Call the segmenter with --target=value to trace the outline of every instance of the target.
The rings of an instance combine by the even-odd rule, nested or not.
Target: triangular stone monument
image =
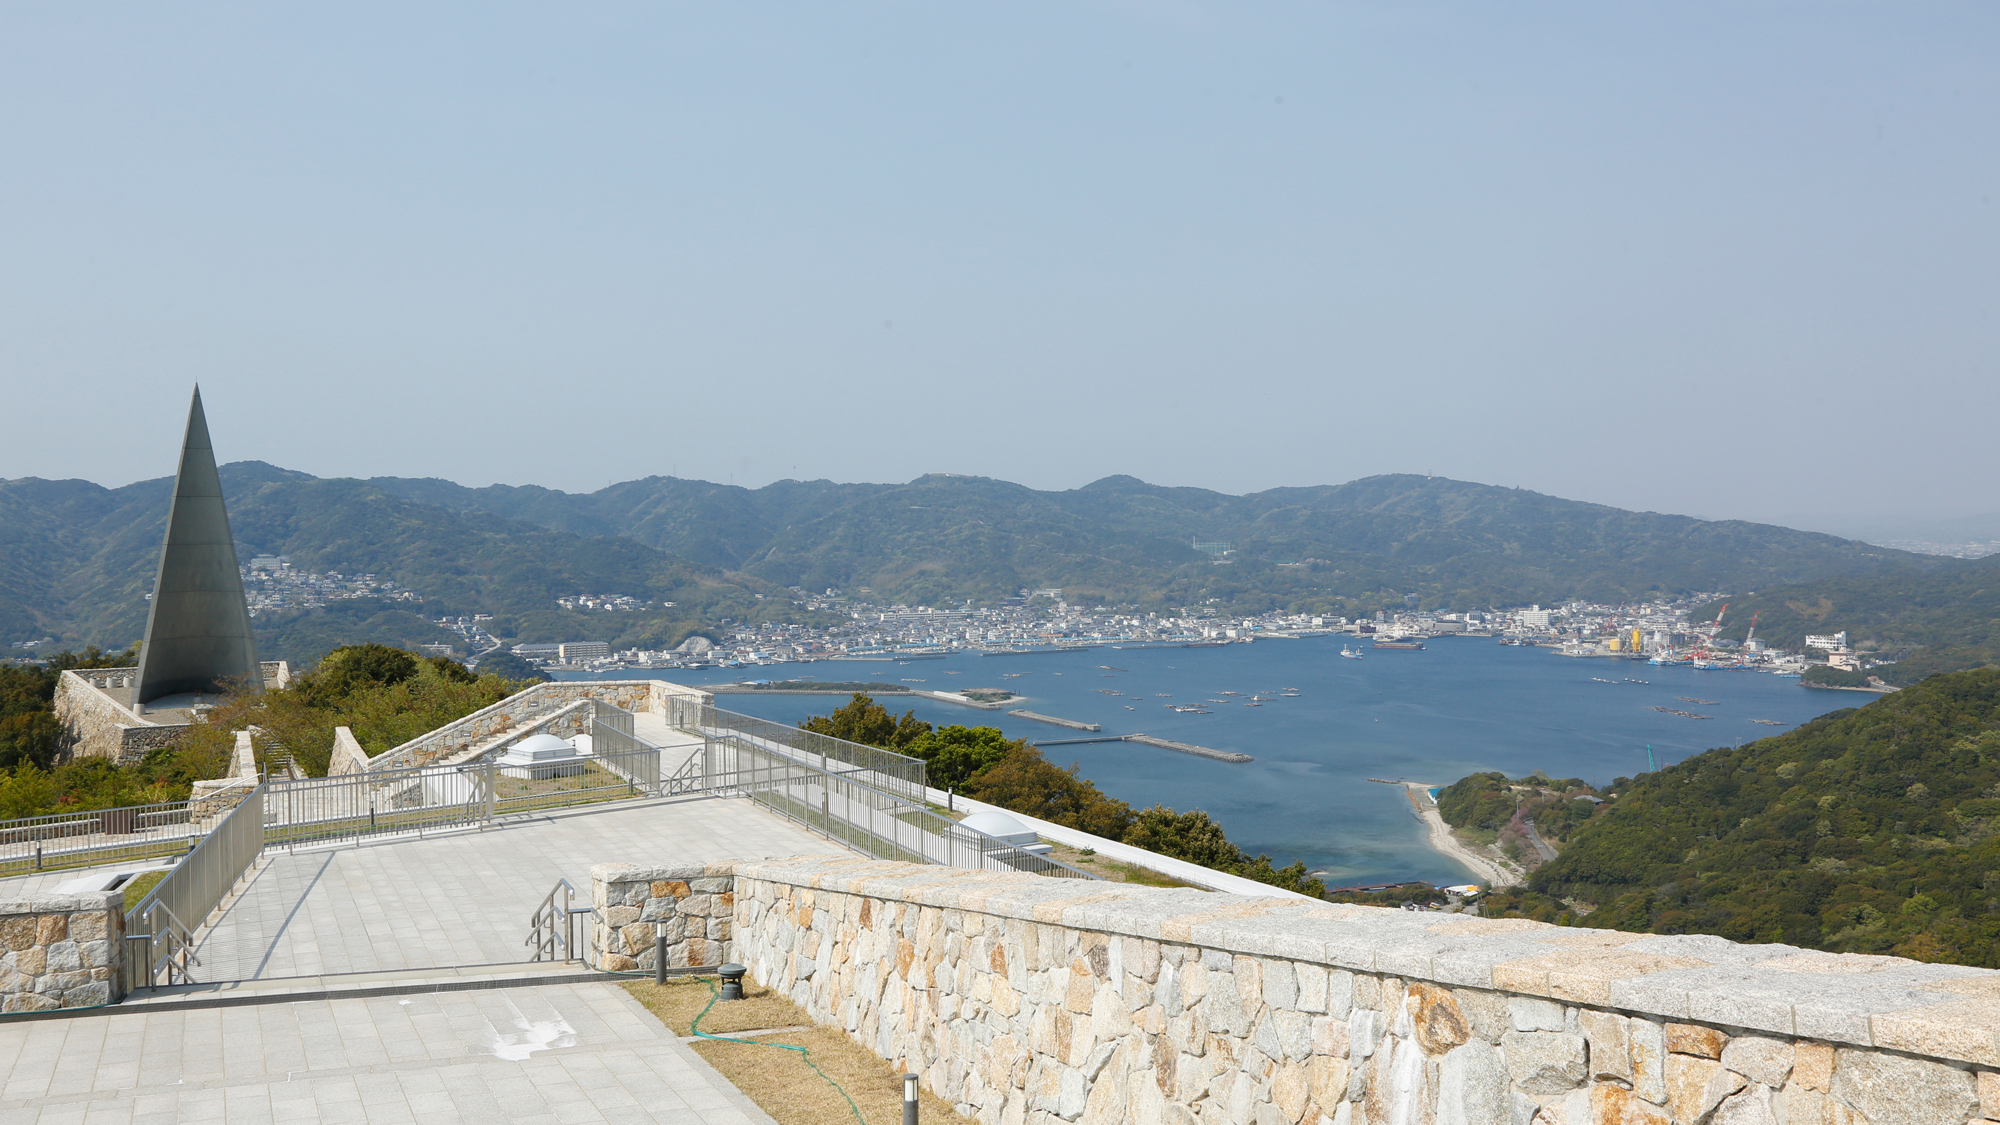
[[[143,705],[172,695],[221,692],[233,687],[262,688],[261,671],[214,456],[198,386],[193,397],[139,663],[135,703]]]

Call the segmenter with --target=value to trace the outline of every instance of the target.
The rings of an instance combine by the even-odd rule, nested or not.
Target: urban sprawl
[[[1504,644],[1544,646],[1573,657],[1613,657],[1797,675],[1813,663],[1857,670],[1877,665],[1850,651],[1845,633],[1810,637],[1805,652],[1775,649],[1752,636],[1742,643],[1713,638],[1720,621],[1690,622],[1689,611],[1725,595],[1707,594],[1669,603],[1612,605],[1581,602],[1486,612],[1379,612],[1370,620],[1276,612],[1246,617],[1226,616],[1211,607],[1190,607],[1168,614],[1080,607],[1065,601],[1061,591],[1026,591],[999,607],[940,609],[926,606],[880,605],[843,598],[836,590],[813,596],[794,589],[796,600],[806,609],[845,615],[847,622],[830,628],[777,624],[727,626],[719,643],[697,635],[671,651],[613,650],[604,642],[522,643],[510,647],[515,654],[546,667],[581,671],[755,666],[826,660],[887,660],[968,651],[999,652],[1111,646],[1204,646],[1344,634],[1374,645],[1414,648],[1433,638],[1455,636],[1493,638]],[[470,620],[441,621],[464,632]]]

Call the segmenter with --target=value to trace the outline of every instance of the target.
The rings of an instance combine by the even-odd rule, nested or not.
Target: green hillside
[[[1885,953],[1990,967],[2000,966],[2000,668],[1933,677],[1861,708],[1830,713],[1793,731],[1734,749],[1718,748],[1634,780],[1618,779],[1613,799],[1576,830],[1558,858],[1533,872],[1525,893],[1494,895],[1488,913],[1521,914],[1580,925],[1657,933],[1710,933],[1741,941],[1776,942],[1844,952]]]
[[[1072,491],[1044,492],[988,478],[930,475],[899,486],[787,481],[752,490],[670,478],[648,478],[577,496],[535,487],[470,489],[440,481],[379,478],[371,483],[394,494],[467,511],[490,512],[570,531],[619,535],[713,566],[736,569],[781,585],[870,591],[875,598],[936,603],[963,597],[987,599],[1029,588],[1062,587],[1077,596],[1153,606],[1219,601],[1242,612],[1282,607],[1364,612],[1415,593],[1426,607],[1478,608],[1580,597],[1614,601],[1708,589],[1747,589],[1853,572],[1928,572],[1938,561],[1840,538],[1762,525],[1632,512],[1511,489],[1411,475],[1374,477],[1337,486],[1280,489],[1240,496],[1111,477]],[[1230,561],[1219,564],[1192,547],[1191,540],[1233,543]]]
[[[1783,647],[1799,648],[1807,634],[1849,633],[1850,645],[1898,662],[1873,672],[1893,685],[1914,684],[1928,675],[2000,663],[2000,555],[1977,560],[1942,559],[1924,572],[1839,576],[1759,590],[1754,596],[1732,598],[1721,637],[1742,640],[1755,613],[1759,636]],[[1695,612],[1712,618],[1720,604]]]
[[[606,640],[625,646],[664,647],[725,616],[752,621],[790,609],[786,599],[759,600],[756,594],[774,592],[767,584],[694,564],[625,538],[571,534],[501,517],[418,503],[357,480],[323,480],[253,462],[226,465],[220,471],[240,552],[290,555],[296,568],[313,572],[372,573],[423,594],[422,603],[360,599],[257,619],[262,656],[307,663],[340,644],[368,641],[400,646],[453,639],[425,618],[476,613],[494,614],[496,635],[534,640]],[[0,544],[0,637],[54,636],[60,641],[122,647],[143,633],[147,593],[157,564],[171,482],[167,477],[110,490],[84,481],[46,481],[31,478],[0,482],[0,507],[11,533]],[[555,599],[576,593],[619,593],[652,600],[656,608],[632,613],[580,613],[561,610]]]
[[[875,600],[944,605],[966,597],[988,603],[1024,589],[1062,588],[1072,600],[1164,608],[1215,603],[1227,612],[1296,611],[1361,615],[1414,598],[1425,608],[1481,609],[1571,598],[1618,601],[1704,590],[1759,588],[1858,574],[1916,577],[1947,573],[1946,561],[1784,528],[1625,511],[1517,490],[1418,476],[1374,477],[1337,486],[1277,489],[1240,497],[1113,476],[1079,489],[1051,493],[988,478],[930,475],[900,486],[784,481],[757,490],[654,477],[579,496],[530,486],[471,489],[440,480],[322,479],[252,461],[222,467],[234,531],[244,552],[286,554],[304,571],[376,574],[424,594],[424,604],[344,607],[260,622],[269,655],[302,660],[343,641],[405,645],[440,639],[421,616],[493,613],[498,636],[535,640],[589,639],[659,649],[715,622],[799,615],[781,587],[837,588]],[[0,481],[0,636],[122,646],[140,634],[171,484],[166,477],[109,490],[86,481]],[[627,594],[655,604],[639,613],[565,613],[554,599],[577,593]],[[1234,545],[1222,562],[1192,547],[1195,540]]]

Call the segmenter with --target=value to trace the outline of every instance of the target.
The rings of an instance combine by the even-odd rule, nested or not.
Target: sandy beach
[[[1435,850],[1477,872],[1477,880],[1486,884],[1489,889],[1511,886],[1521,882],[1521,874],[1491,857],[1475,851],[1455,838],[1428,794],[1429,786],[1419,783],[1405,783],[1406,795],[1419,816],[1424,820],[1428,829],[1428,843]]]

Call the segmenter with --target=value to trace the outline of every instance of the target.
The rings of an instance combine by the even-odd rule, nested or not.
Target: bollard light
[[[664,986],[667,980],[668,940],[664,933],[657,933],[655,945],[655,984]]]
[[[722,981],[719,999],[725,1001],[744,999],[742,980],[747,971],[741,964],[730,963],[719,966],[718,973]]]
[[[904,1096],[903,1111],[903,1125],[918,1125],[918,1101],[919,1075],[907,1072],[903,1077]]]

